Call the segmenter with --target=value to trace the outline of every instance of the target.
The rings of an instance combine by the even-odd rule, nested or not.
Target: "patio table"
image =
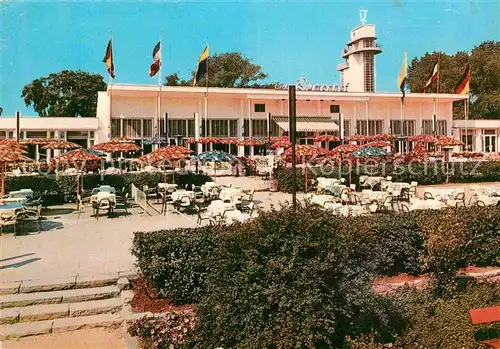
[[[388,182],[387,187],[387,191],[392,191],[393,195],[398,196],[400,195],[403,188],[410,188],[410,184],[405,182]]]
[[[358,216],[364,213],[366,209],[362,206],[356,205],[342,205],[342,207],[337,208],[336,211],[339,214],[345,216],[351,215],[352,216]]]
[[[9,198],[31,198],[35,195],[34,194],[33,190],[29,189],[22,189],[18,191],[11,191],[8,195]]]
[[[446,207],[445,203],[439,200],[411,200],[409,210],[412,211],[417,210],[436,209],[440,209]]]
[[[174,188],[173,189],[177,188],[178,185],[176,184],[167,183],[161,182],[162,183],[158,183],[158,188],[162,189],[166,189],[166,190],[170,189]]]
[[[236,208],[235,204],[231,203],[224,203],[223,201],[219,200],[213,200],[207,208],[207,213],[212,217],[219,215],[223,215],[224,211],[231,210],[236,210]]]
[[[220,187],[220,185],[214,182],[207,182],[204,184],[200,186],[202,187],[200,187],[204,195],[207,196],[211,193],[210,192],[213,187]]]
[[[431,193],[435,200],[439,200],[445,202],[448,200],[452,200],[455,198],[459,191],[456,189],[444,189],[430,188],[427,192]]]
[[[317,179],[318,183],[317,185],[318,189],[326,189],[327,186],[333,186],[341,183],[339,179],[332,178],[318,177]]]
[[[9,204],[0,205],[0,217],[3,213],[4,214],[8,216],[13,216],[17,213],[16,212],[24,209],[24,205],[20,203],[7,203]]]
[[[5,203],[16,203],[25,204],[27,202],[28,198],[24,197],[6,197],[8,198],[4,198],[3,201]]]
[[[230,224],[236,222],[244,222],[250,220],[252,217],[247,213],[242,213],[241,211],[237,210],[227,211],[225,217],[226,223]]]
[[[363,183],[360,183],[362,187],[363,186],[368,186],[372,188],[376,185],[379,184],[380,184],[384,181],[386,181],[386,178],[384,177],[366,177]]]
[[[340,184],[336,184],[334,185],[326,185],[325,187],[325,191],[329,191],[330,192],[336,197],[340,197],[341,194],[343,190],[344,189],[348,187],[345,185]]]
[[[176,190],[176,191],[172,193],[172,201],[179,201],[182,197],[187,196],[189,196],[191,200],[194,200],[195,198],[195,194],[193,191],[189,191],[182,189],[180,190]]]
[[[110,186],[102,186],[92,189],[92,193],[90,201],[93,202],[98,202],[103,199],[107,199],[111,202],[115,204],[116,200],[115,188]]]
[[[241,199],[243,195],[243,193],[241,189],[231,188],[223,188],[219,194],[219,199],[223,201],[231,201],[229,202],[241,201]]]
[[[316,205],[324,206],[326,202],[330,202],[334,201],[334,197],[330,195],[315,195],[311,197],[311,203],[318,204]]]
[[[362,199],[367,199],[369,202],[377,200],[375,201],[381,202],[385,200],[388,195],[389,197],[389,193],[385,191],[379,191],[363,190],[361,194]]]

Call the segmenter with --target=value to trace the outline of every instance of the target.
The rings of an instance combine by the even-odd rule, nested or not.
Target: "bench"
[[[500,322],[500,306],[494,306],[494,307],[475,309],[469,310],[469,314],[473,325],[481,324],[485,324],[497,322]],[[480,343],[488,346],[494,348],[500,349],[500,338],[496,339],[481,341]]]

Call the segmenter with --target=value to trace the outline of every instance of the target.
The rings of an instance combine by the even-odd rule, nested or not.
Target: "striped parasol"
[[[81,145],[63,140],[56,140],[52,142],[51,142],[41,148],[44,149],[64,149],[68,150],[71,149],[76,149],[81,148]]]
[[[457,146],[461,146],[465,145],[463,142],[452,137],[443,136],[439,136],[437,140],[435,140],[434,144],[440,146],[446,146],[450,147]]]
[[[26,151],[16,145],[7,145],[3,144],[5,145],[0,145],[0,163],[1,179],[0,202],[4,196],[5,180],[6,164],[16,162],[29,162],[34,160],[24,155]]]

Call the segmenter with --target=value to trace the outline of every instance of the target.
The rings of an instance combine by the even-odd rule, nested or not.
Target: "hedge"
[[[384,164],[346,165],[341,168],[337,166],[332,166],[312,167],[308,168],[308,188],[311,188],[312,182],[317,177],[337,178],[342,177],[347,179],[351,178],[351,183],[356,184],[359,188],[359,177],[364,175],[381,176],[391,176],[393,181],[398,182],[410,182],[415,181],[422,185],[429,185],[446,183],[446,181],[457,183],[500,181],[500,162],[496,161],[488,162],[459,162],[450,163],[448,168],[446,164],[439,162],[432,164],[420,164],[416,163],[407,165]],[[274,176],[278,183],[279,190],[285,192],[291,192],[292,188],[292,170],[288,167],[279,167],[274,171]],[[301,169],[296,172],[297,180],[297,190],[304,191],[305,187],[305,170]]]
[[[170,298],[177,304],[196,303],[199,320],[198,337],[202,347],[260,348],[265,347],[341,347],[347,336],[355,338],[374,330],[374,341],[389,342],[404,333],[411,322],[394,304],[393,300],[371,293],[370,280],[377,275],[388,276],[403,272],[414,274],[429,272],[442,282],[437,284],[442,287],[459,267],[473,264],[482,265],[500,265],[498,253],[500,249],[500,208],[466,208],[417,212],[399,215],[376,215],[365,217],[339,217],[314,206],[299,206],[296,212],[289,208],[261,213],[253,222],[220,228],[209,227],[135,233],[132,251],[143,274],[155,284],[164,296]],[[448,297],[451,293],[433,294]]]
[[[54,175],[23,176],[8,176],[5,184],[6,192],[29,188],[35,192],[35,195],[44,196],[48,195],[53,203],[75,202],[77,183],[76,175]],[[145,185],[155,188],[158,183],[164,181],[164,174],[160,172],[130,172],[128,173],[112,175],[88,174],[83,176],[84,189],[89,190],[103,184],[111,185],[120,191],[124,187],[129,190],[132,183],[141,188]],[[183,172],[181,173],[176,173],[174,180],[180,186],[195,184],[197,186],[212,180],[209,176],[202,174],[196,174],[192,172]],[[167,176],[167,182],[172,183],[173,178],[171,172]]]

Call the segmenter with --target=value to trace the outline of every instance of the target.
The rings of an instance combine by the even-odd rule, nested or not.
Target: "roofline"
[[[322,97],[322,99],[332,99],[346,97],[356,98],[356,97],[368,99],[372,97],[393,98],[401,98],[401,93],[397,92],[331,92],[309,91],[297,91],[298,96],[308,96]],[[209,93],[222,94],[245,95],[249,98],[259,96],[287,98],[288,94],[287,90],[268,89],[256,88],[231,88],[209,87]],[[114,84],[108,87],[108,91],[124,91],[151,92],[158,93],[158,85],[126,84]],[[206,91],[206,87],[176,86],[161,86],[161,92],[169,92],[190,93],[204,95]],[[439,99],[444,99],[456,101],[467,99],[467,95],[451,94],[447,94],[439,93]],[[436,94],[420,93],[407,93],[405,98],[409,99],[418,98],[435,98]]]

